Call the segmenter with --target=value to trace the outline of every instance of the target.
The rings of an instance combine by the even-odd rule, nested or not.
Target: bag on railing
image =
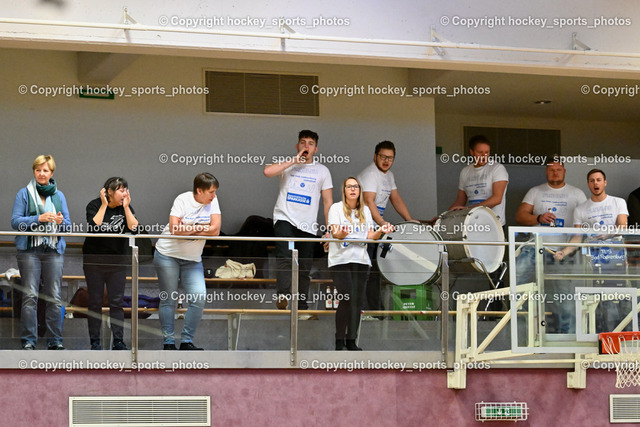
[[[242,264],[238,262],[228,259],[223,266],[219,267],[216,271],[215,276],[219,278],[231,279],[234,278],[253,278],[256,272],[255,263],[246,264]]]

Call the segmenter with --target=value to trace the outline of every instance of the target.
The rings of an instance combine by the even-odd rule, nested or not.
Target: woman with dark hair
[[[154,263],[157,273],[160,292],[159,316],[162,330],[164,350],[176,350],[174,331],[174,319],[176,304],[181,298],[190,303],[185,315],[179,350],[204,350],[193,344],[193,338],[202,315],[206,299],[206,289],[203,266],[201,258],[205,243],[205,239],[172,239],[162,238],[157,241]],[[184,192],[175,198],[171,209],[169,223],[162,234],[181,236],[216,236],[220,234],[221,220],[221,213],[216,193],[219,186],[217,179],[211,173],[201,173],[194,178],[193,191]],[[178,292],[179,283],[185,293],[183,299]]]
[[[65,350],[62,341],[62,306],[60,293],[66,244],[64,238],[49,235],[35,236],[18,235],[15,239],[15,244],[18,251],[17,258],[23,289],[21,320],[21,347],[26,350],[35,350],[38,335],[37,306],[40,282],[43,286],[43,294],[46,301],[46,321],[48,350]],[[54,233],[63,231],[71,225],[66,200],[62,192],[57,190],[57,185],[52,176],[56,167],[53,157],[48,155],[40,155],[33,161],[32,168],[34,176],[26,187],[19,190],[14,203],[11,222],[12,228],[21,231]]]
[[[357,179],[353,177],[349,177],[344,181],[342,189],[342,201],[331,205],[328,216],[328,225],[333,238],[343,240],[343,242],[330,242],[329,247],[328,265],[336,288],[341,299],[335,316],[336,328],[336,350],[349,350],[356,351],[363,350],[356,345],[358,328],[360,321],[362,301],[371,263],[367,250],[367,243],[349,243],[348,239],[379,239],[383,233],[392,231],[392,224],[386,224],[375,232],[374,223],[369,209],[364,203],[361,187]]]
[[[128,242],[126,238],[110,237],[86,237],[83,248],[83,265],[87,286],[89,301],[88,325],[91,350],[101,350],[102,305],[105,285],[106,286],[110,312],[110,322],[113,339],[112,350],[127,350],[123,335],[124,313],[122,306],[125,287],[128,260],[127,253]],[[138,224],[134,211],[130,204],[131,198],[127,181],[120,177],[111,177],[104,184],[99,197],[89,202],[86,209],[89,232],[100,234],[121,234],[135,232]]]

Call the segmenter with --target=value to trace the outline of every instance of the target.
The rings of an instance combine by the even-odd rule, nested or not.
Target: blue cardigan
[[[13,229],[21,231],[32,231],[32,226],[39,224],[39,215],[29,216],[28,207],[28,192],[26,187],[20,190],[16,197],[13,208],[11,223]],[[65,196],[61,191],[57,191],[62,205],[63,222],[59,225],[60,231],[71,230],[71,222]],[[18,250],[27,250],[28,236],[21,235],[15,237],[15,244]],[[61,254],[65,253],[66,243],[63,237],[58,237],[57,248],[57,252]]]

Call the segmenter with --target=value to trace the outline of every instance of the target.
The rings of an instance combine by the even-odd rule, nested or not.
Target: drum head
[[[504,232],[499,220],[492,210],[483,206],[479,207],[449,211],[441,214],[436,224],[436,230],[438,230],[445,241],[494,242],[504,242]],[[489,273],[494,272],[501,264],[505,250],[505,246],[453,245],[447,247],[450,260],[459,260],[465,258],[475,258],[481,262]],[[462,271],[473,271],[484,272],[478,262],[472,262],[467,268],[463,265],[456,267]]]
[[[483,207],[477,207],[470,210],[469,214],[465,220],[464,235],[467,241],[474,242],[504,242],[504,231],[496,215],[491,209]],[[469,256],[481,260],[488,272],[493,272],[498,269],[504,256],[505,246],[489,246],[469,245],[465,247]]]
[[[437,241],[443,240],[430,226],[411,222],[405,222],[396,225],[396,230],[392,233],[385,235],[378,246],[376,256],[379,269],[384,278],[395,285],[411,285],[430,284],[436,281],[439,277],[440,268],[443,245],[433,244],[395,244],[393,240],[414,240]]]

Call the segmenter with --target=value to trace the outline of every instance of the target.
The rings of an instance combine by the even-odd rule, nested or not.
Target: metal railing
[[[96,237],[101,238],[128,238],[131,249],[131,283],[132,297],[131,320],[131,348],[128,363],[134,366],[150,359],[140,352],[139,339],[139,319],[138,296],[140,285],[138,248],[135,244],[135,239],[156,239],[205,240],[215,244],[216,241],[232,242],[237,241],[271,242],[286,241],[292,249],[292,295],[298,295],[298,252],[295,248],[295,242],[343,242],[338,239],[223,236],[216,237],[157,235],[125,235],[82,233],[55,233],[56,236],[68,238]],[[449,316],[453,314],[448,308],[449,300],[443,301],[438,294],[437,300],[441,303],[439,310],[399,311],[411,318],[418,315],[433,315],[440,321],[441,347],[437,353],[429,351],[367,351],[365,356],[374,359],[390,354],[402,361],[423,361],[428,360],[441,362],[440,367],[450,366],[452,359],[449,353]],[[467,245],[506,246],[508,242],[483,242],[424,240],[394,240],[393,245],[438,245],[443,247],[441,273],[441,293],[450,291],[449,282],[450,278],[449,265],[450,261],[444,245]],[[289,315],[291,332],[287,363],[291,367],[300,367],[301,358],[298,346],[299,324],[297,304],[291,304],[290,309],[282,312]],[[282,367],[282,363],[272,363],[274,359],[270,355],[273,351],[254,351],[254,353],[263,353],[267,362],[259,364],[256,367]],[[14,236],[19,235],[32,236],[53,234],[32,232],[0,232],[0,236]],[[349,243],[381,243],[376,240],[350,240]],[[168,359],[167,352],[153,352],[159,358]],[[398,314],[398,310],[374,311],[378,313]],[[51,353],[46,353],[47,358],[58,359]],[[223,364],[224,366],[236,367],[237,363]],[[244,361],[256,357],[244,355]],[[325,356],[335,352],[319,352]],[[357,357],[353,353],[349,353],[348,357]],[[336,352],[330,359],[340,355]],[[105,353],[113,355],[114,352],[100,352]],[[408,357],[406,353],[415,353]],[[310,351],[303,351],[307,356]],[[196,355],[196,359],[204,358]],[[119,353],[118,358],[123,359]],[[13,367],[4,365],[0,367]]]

